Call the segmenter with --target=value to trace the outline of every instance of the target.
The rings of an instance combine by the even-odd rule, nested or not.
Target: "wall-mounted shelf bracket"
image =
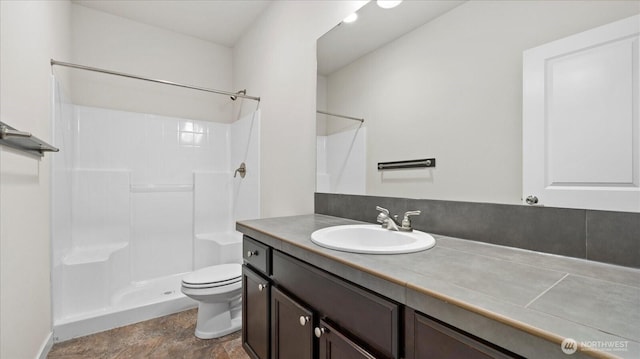
[[[435,157],[430,159],[423,159],[402,161],[386,162],[379,162],[377,166],[379,171],[382,170],[401,169],[424,168],[431,167],[435,167],[436,163]]]
[[[44,156],[44,152],[59,152],[58,148],[54,147],[32,135],[31,133],[17,130],[14,128],[0,121],[0,144],[42,157]]]

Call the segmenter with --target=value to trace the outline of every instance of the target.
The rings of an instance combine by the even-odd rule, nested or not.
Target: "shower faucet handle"
[[[240,167],[235,170],[234,175],[233,177],[235,178],[238,173],[240,173],[240,177],[243,178],[246,176],[246,165],[243,161],[239,166]]]

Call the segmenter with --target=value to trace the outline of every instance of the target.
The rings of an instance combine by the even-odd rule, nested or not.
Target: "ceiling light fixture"
[[[357,13],[353,13],[351,14],[345,18],[343,20],[344,23],[350,23],[355,22],[358,18],[358,17]]]
[[[399,5],[402,1],[403,0],[377,0],[377,5],[382,8],[386,9],[390,9],[395,7]]]

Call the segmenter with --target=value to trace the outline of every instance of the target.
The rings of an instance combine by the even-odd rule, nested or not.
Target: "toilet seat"
[[[240,264],[224,264],[222,265],[210,266],[193,272],[185,276],[182,280],[182,286],[186,288],[199,289],[204,289],[228,286],[242,281],[242,268]]]
[[[198,314],[195,331],[196,337],[203,339],[217,338],[239,330],[242,324],[242,289],[243,281],[241,263],[218,265],[204,268],[185,275],[182,280],[181,293],[198,302]]]

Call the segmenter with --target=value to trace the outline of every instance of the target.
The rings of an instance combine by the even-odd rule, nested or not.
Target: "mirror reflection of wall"
[[[346,65],[328,73],[319,73],[318,109],[364,117],[366,133],[365,193],[369,195],[520,204],[522,188],[522,55],[523,51],[567,36],[640,13],[640,1],[468,1],[457,5],[420,26],[372,51],[350,60]],[[342,31],[364,19],[366,12],[381,11],[389,17],[404,7],[443,3],[436,1],[405,1],[394,10],[377,9],[374,1],[359,10],[360,17],[356,23],[339,25],[318,41],[318,68],[323,68],[323,58],[335,55],[328,40],[338,31]],[[428,169],[379,172],[376,167],[377,162],[410,160],[420,158],[437,158],[436,169]],[[326,135],[353,130],[360,125],[349,121],[318,116],[318,135]],[[379,22],[379,27],[384,31],[393,21]],[[347,190],[326,192],[354,193]]]

